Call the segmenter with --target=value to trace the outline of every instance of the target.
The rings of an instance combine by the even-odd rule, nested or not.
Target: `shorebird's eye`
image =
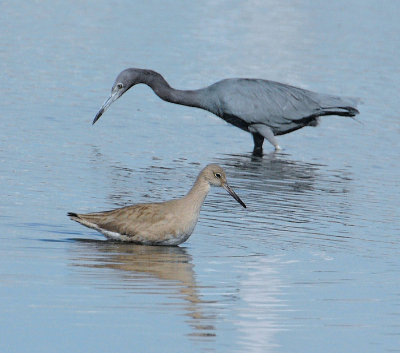
[[[122,83],[118,83],[117,86],[118,89],[122,89],[123,88],[123,84]]]
[[[221,178],[221,174],[219,173],[215,173],[215,177],[217,178]]]

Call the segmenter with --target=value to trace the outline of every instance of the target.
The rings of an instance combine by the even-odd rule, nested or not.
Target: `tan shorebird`
[[[219,165],[211,164],[205,167],[199,174],[193,186],[190,190],[184,197],[164,202],[137,204],[109,211],[92,213],[87,214],[67,213],[71,219],[100,232],[110,239],[149,245],[179,245],[188,239],[192,233],[194,229],[198,219],[201,207],[210,189],[210,186],[217,186],[222,187],[238,202],[245,208],[247,207],[243,202],[230,187],[227,182],[224,170]]]

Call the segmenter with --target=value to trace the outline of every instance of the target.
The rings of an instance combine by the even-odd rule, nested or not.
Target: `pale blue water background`
[[[4,1],[0,3],[0,99],[0,352],[400,352],[400,181],[400,120],[399,109],[400,65],[400,1],[174,1],[52,1]],[[341,117],[326,117],[319,128],[307,128],[279,138],[284,152],[251,159],[252,137],[204,111],[164,103],[147,87],[139,85],[114,104],[94,127],[90,122],[109,92],[116,75],[127,66],[157,69],[175,88],[200,88],[225,77],[258,77],[280,81],[321,92],[360,97],[364,102],[359,119],[363,124]],[[190,239],[179,248],[143,247],[105,242],[102,236],[67,219],[67,211],[87,212],[107,209],[138,202],[181,197],[190,187],[200,169],[212,161],[225,167],[231,184],[249,207],[244,210],[222,190],[212,190],[203,208],[197,228]]]

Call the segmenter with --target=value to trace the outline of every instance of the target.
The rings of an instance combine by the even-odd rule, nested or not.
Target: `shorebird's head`
[[[114,102],[119,98],[133,86],[139,83],[143,83],[145,75],[152,71],[147,70],[132,68],[128,68],[119,73],[115,80],[111,90],[111,94],[104,103],[96,115],[94,119],[92,124],[94,124],[104,113],[111,105]]]
[[[245,208],[247,207],[242,200],[238,196],[227,183],[226,174],[222,167],[216,164],[209,164],[203,169],[202,174],[204,178],[211,186],[215,186],[222,187],[239,203]]]

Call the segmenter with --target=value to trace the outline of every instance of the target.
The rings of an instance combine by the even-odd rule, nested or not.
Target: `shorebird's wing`
[[[105,231],[119,234],[130,237],[134,237],[139,234],[142,234],[147,232],[154,233],[156,229],[162,227],[169,228],[165,226],[171,223],[172,218],[171,214],[162,203],[154,203],[152,204],[140,204],[117,209],[109,211],[84,214],[69,213],[70,218],[90,228],[103,232]]]

